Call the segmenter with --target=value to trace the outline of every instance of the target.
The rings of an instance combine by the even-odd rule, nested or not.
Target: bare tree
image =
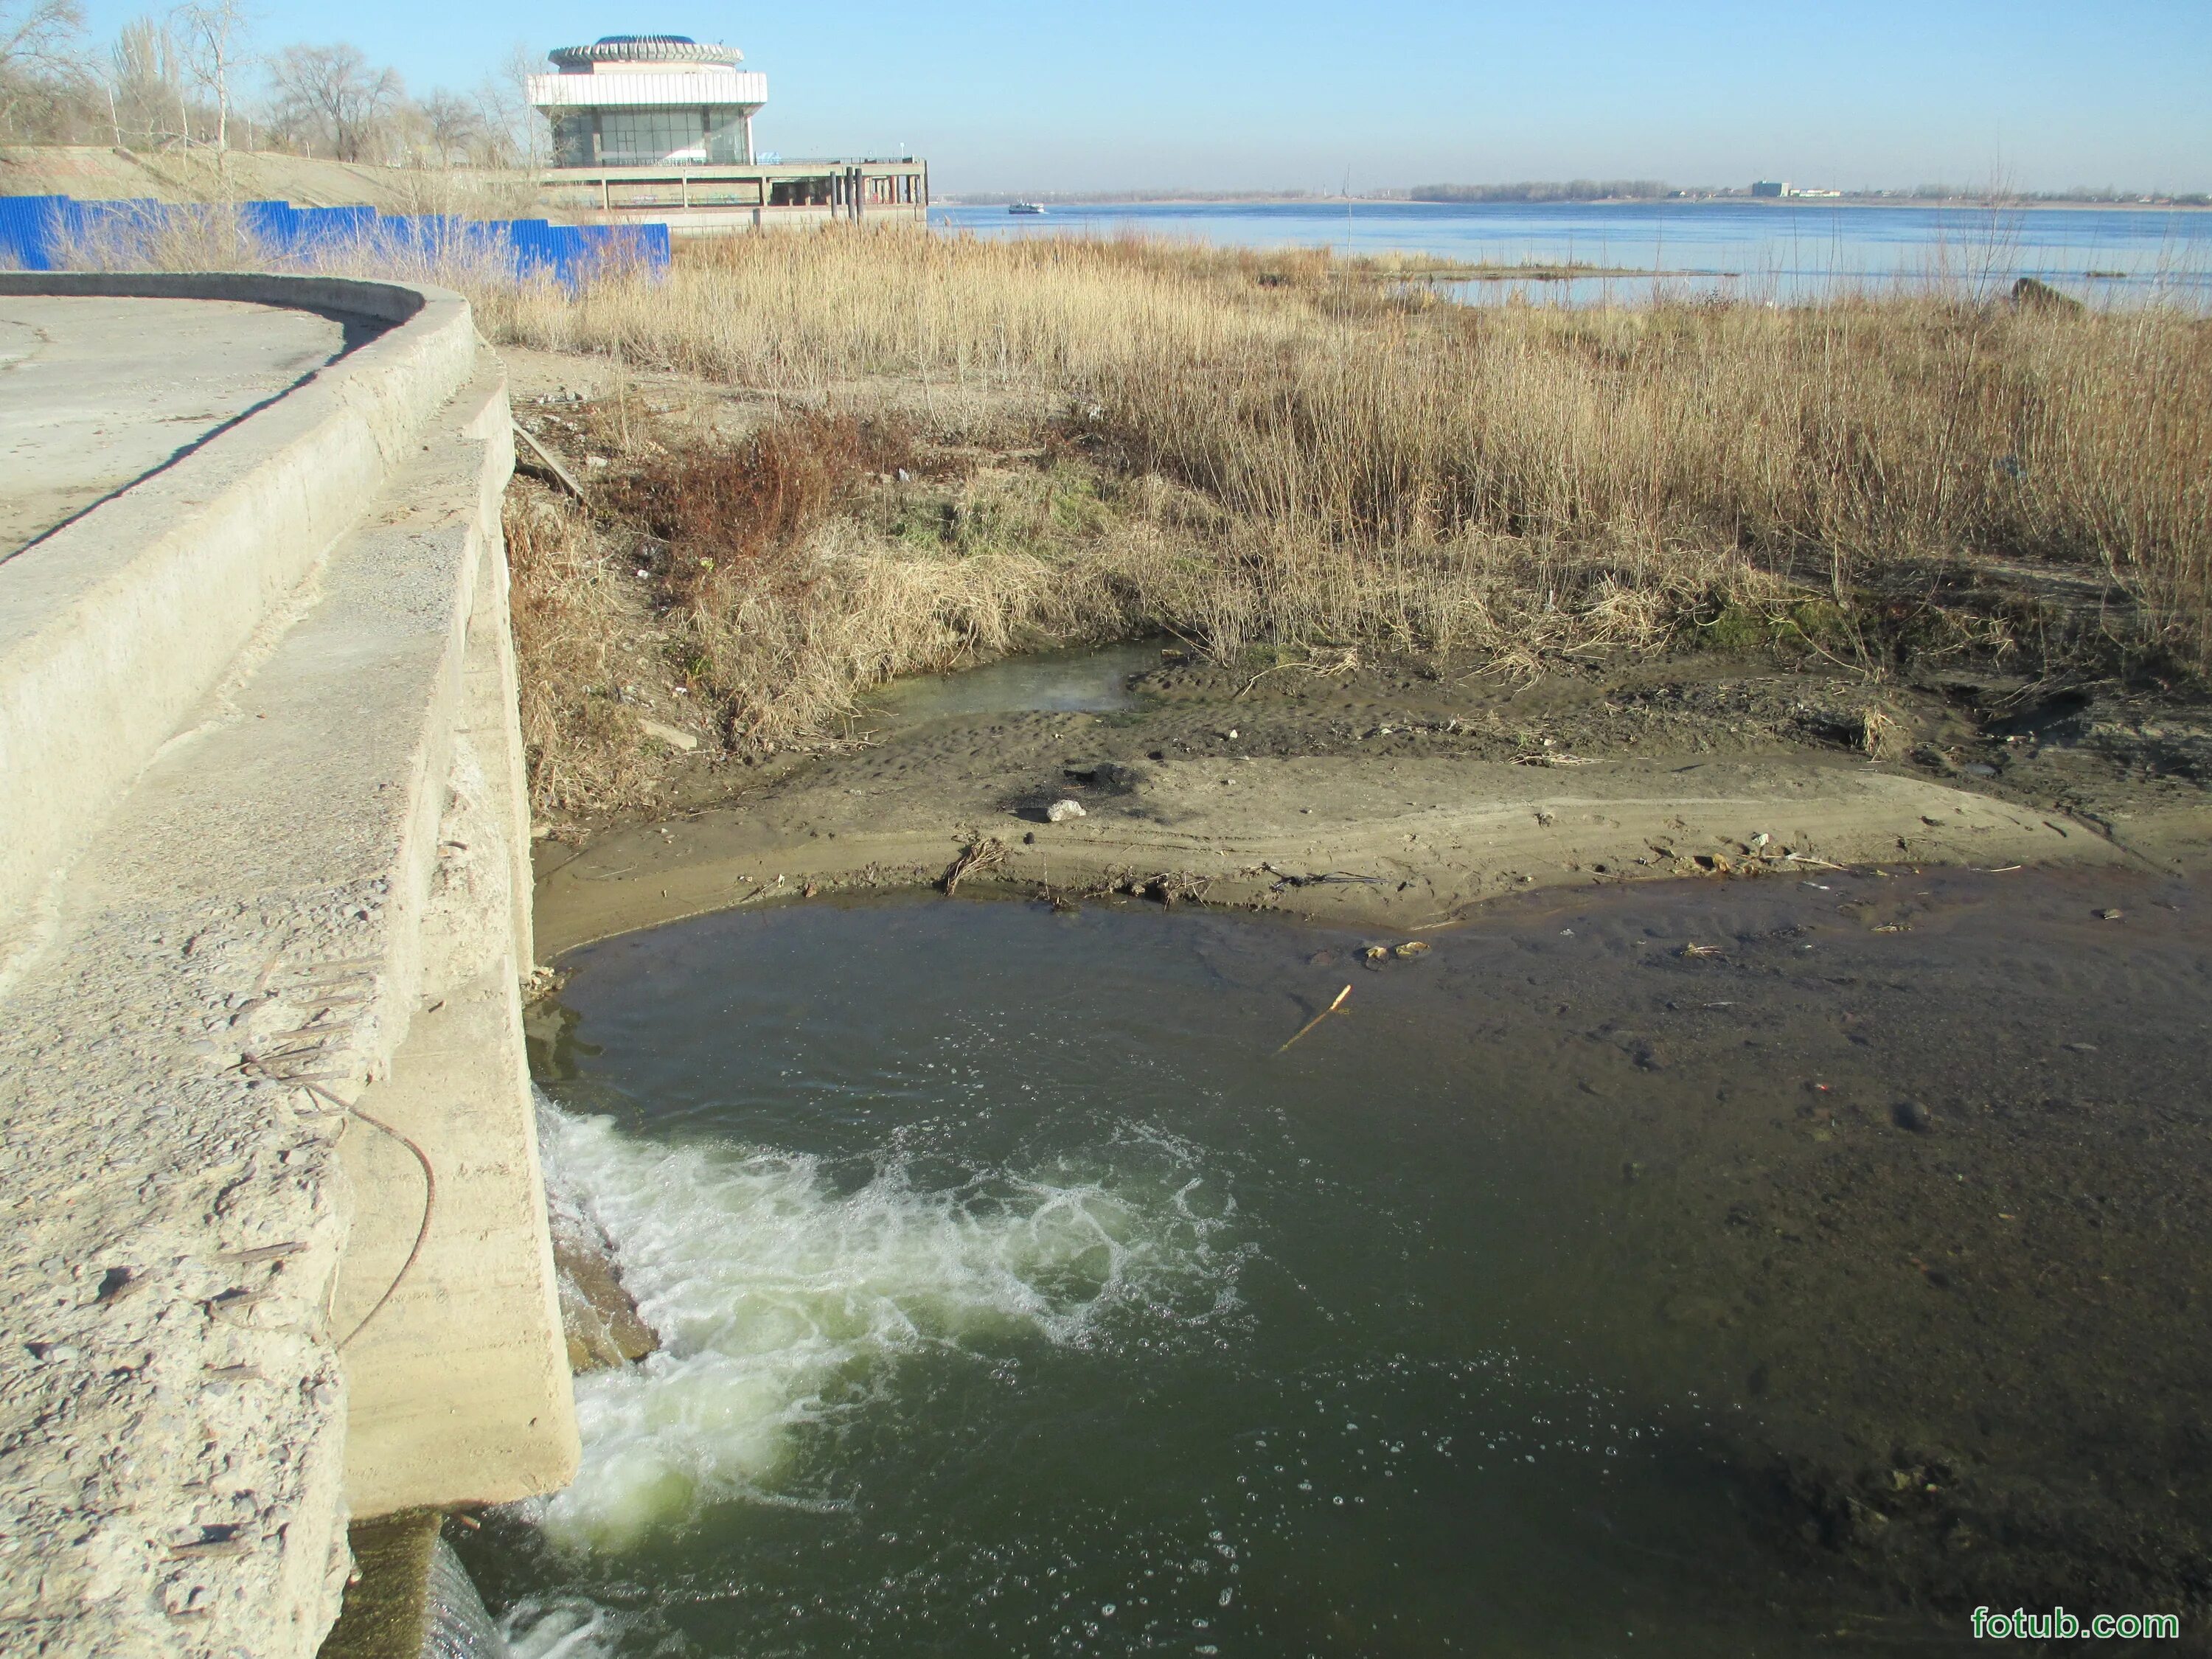
[[[487,75],[477,94],[488,125],[499,136],[501,164],[532,168],[544,167],[551,159],[550,127],[542,115],[527,100],[527,80],[544,68],[544,56],[520,40],[512,46],[498,73]]]
[[[0,0],[0,70],[13,75],[65,71],[75,65],[74,46],[83,28],[83,14],[79,0]]]
[[[188,0],[173,9],[172,17],[191,75],[215,97],[216,109],[216,146],[219,153],[228,149],[228,125],[231,106],[230,76],[242,60],[237,40],[246,21],[243,0]]]
[[[441,166],[481,161],[492,140],[477,102],[462,94],[440,88],[422,102],[421,112],[429,147]]]
[[[348,45],[287,47],[276,57],[271,71],[276,101],[276,120],[294,136],[320,140],[337,160],[358,161],[367,155],[404,100],[404,87],[395,70],[374,68],[359,49]]]
[[[84,21],[80,0],[0,0],[0,127],[11,129],[19,103],[62,85],[77,82],[82,79],[82,67],[76,52]]]
[[[189,119],[184,72],[173,36],[165,24],[141,16],[123,27],[111,47],[107,92],[111,118],[118,147],[127,142],[126,134],[151,147],[166,147],[173,142],[190,143]]]

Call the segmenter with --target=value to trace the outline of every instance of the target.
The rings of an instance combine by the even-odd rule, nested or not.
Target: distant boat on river
[[[1017,201],[1009,204],[1007,210],[1009,215],[1042,216],[1046,211],[1045,206],[1038,203],[1028,201]]]

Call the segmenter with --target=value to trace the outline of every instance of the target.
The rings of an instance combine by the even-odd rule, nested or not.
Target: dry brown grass
[[[518,658],[520,714],[534,804],[542,811],[560,812],[636,806],[649,799],[662,771],[622,700],[623,687],[647,669],[646,657],[657,630],[656,619],[635,583],[624,584],[619,562],[586,516],[564,499],[520,486],[509,491],[504,515],[511,578],[511,618]]]
[[[1039,644],[1168,628],[1218,655],[1320,643],[1466,653],[1526,673],[1551,659],[1668,645],[1717,616],[1740,643],[1781,638],[1878,671],[1860,584],[1995,556],[2106,568],[2142,602],[2090,644],[2202,666],[2212,652],[2205,620],[2212,433],[2202,399],[2212,360],[2205,323],[2171,312],[2085,316],[1934,299],[1850,297],[1806,309],[1662,305],[1644,311],[1471,310],[1415,302],[1319,253],[1260,256],[1121,241],[981,242],[848,228],[689,249],[664,282],[611,277],[574,298],[496,291],[479,301],[502,336],[746,386],[799,410],[740,445],[634,457],[605,497],[623,521],[665,546],[656,606],[688,684],[739,750],[805,742],[835,727],[881,679]],[[1934,629],[1954,648],[2025,649],[1996,623]],[[994,400],[1024,416],[988,436],[995,463],[975,464],[975,409]],[[936,477],[927,456],[965,441],[966,468]],[[915,430],[842,411],[897,404]],[[906,459],[927,476],[908,485],[880,482]]]
[[[1850,295],[1797,308],[1663,303],[1643,310],[1464,309],[1409,301],[1318,254],[1221,253],[1124,240],[980,241],[887,228],[736,239],[684,252],[667,279],[615,278],[572,301],[548,294],[483,296],[486,323],[505,337],[554,349],[604,353],[746,386],[829,395],[870,377],[929,388],[1042,387],[1065,397],[1073,426],[1115,471],[1181,481],[1219,507],[1238,530],[1231,567],[1256,556],[1333,591],[1308,599],[1273,584],[1294,617],[1257,626],[1261,635],[1299,634],[1360,595],[1401,592],[1403,571],[1604,567],[1595,586],[1607,605],[1680,567],[1726,560],[1848,592],[1858,580],[1898,564],[1994,556],[2102,565],[2144,608],[2126,643],[2203,667],[2212,657],[2212,323],[2170,307],[2075,316],[1961,297]],[[1394,605],[1386,628],[1418,633],[1431,606]]]
[[[167,203],[149,210],[133,202],[111,204],[80,231],[56,236],[52,251],[57,269],[113,271],[274,271],[335,276],[356,276],[426,283],[456,289],[495,308],[506,309],[522,303],[559,304],[563,290],[550,276],[518,281],[508,261],[495,248],[456,230],[443,239],[413,244],[376,227],[300,250],[273,246],[258,234],[234,201]],[[460,202],[476,202],[473,209],[454,209],[457,216],[482,216],[490,203],[467,196],[465,185],[454,184]],[[424,206],[420,212],[444,212],[445,209]],[[426,192],[438,188],[434,179],[423,185]]]
[[[954,458],[890,420],[807,410],[768,422],[738,444],[635,425],[605,410],[586,410],[569,441],[618,456],[594,489],[594,511],[535,488],[518,489],[507,518],[528,741],[538,805],[556,812],[635,806],[649,800],[670,759],[639,727],[639,716],[708,718],[723,745],[740,754],[769,753],[838,736],[865,692],[890,678],[1029,648],[1169,629],[1224,657],[1267,642],[1337,641],[1297,664],[1316,672],[1357,659],[1352,641],[1417,649],[1482,647],[1500,665],[1534,672],[1547,654],[1644,646],[1717,593],[1758,599],[1760,580],[1731,558],[1680,555],[1655,562],[1634,549],[1613,562],[1544,551],[1525,539],[1481,538],[1363,559],[1259,534],[1198,492],[1153,475],[1127,479],[1066,454]],[[899,482],[899,458],[921,474]]]

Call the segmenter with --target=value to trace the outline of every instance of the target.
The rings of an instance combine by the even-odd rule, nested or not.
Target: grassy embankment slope
[[[281,199],[298,207],[367,205],[391,213],[458,212],[495,217],[536,213],[537,185],[532,173],[465,168],[397,167],[244,149],[149,152],[94,146],[21,146],[0,149],[0,195],[65,195],[88,201],[139,199],[196,204]]]

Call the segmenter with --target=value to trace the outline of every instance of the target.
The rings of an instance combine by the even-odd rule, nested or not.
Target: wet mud
[[[2212,1612],[2212,1439],[2206,1431],[2207,1268],[2212,1266],[2212,933],[2203,890],[2122,878],[1915,874],[1844,875],[1700,901],[1687,927],[1656,893],[1623,897],[1608,917],[1549,906],[1540,925],[1601,931],[1646,968],[1627,983],[1563,989],[1557,1013],[1588,1047],[1587,1068],[1565,1106],[1592,1137],[1617,1136],[1626,1204],[1664,1210],[1661,1319],[1734,1360],[1734,1375],[1716,1380],[1758,1423],[1726,1450],[1734,1472],[1771,1506],[1778,1544],[1849,1566],[1903,1604],[1937,1608],[2019,1605]]]

